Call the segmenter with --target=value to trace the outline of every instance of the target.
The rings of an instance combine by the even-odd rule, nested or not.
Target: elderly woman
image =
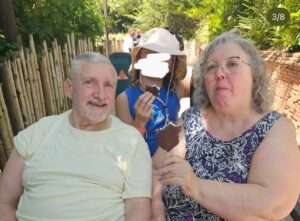
[[[264,64],[258,52],[250,42],[231,32],[227,32],[218,37],[208,45],[204,52],[195,72],[195,92],[193,101],[195,105],[184,113],[183,118],[186,141],[186,149],[185,160],[170,153],[158,173],[164,186],[164,198],[167,214],[167,220],[185,221],[190,220],[252,220],[278,220],[288,215],[295,205],[299,194],[300,180],[300,154],[296,144],[296,138],[295,129],[291,121],[275,111],[270,111],[271,97]]]

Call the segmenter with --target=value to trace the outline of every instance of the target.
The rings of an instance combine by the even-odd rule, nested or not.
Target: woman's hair
[[[266,69],[265,64],[258,51],[254,45],[250,42],[242,37],[234,30],[234,31],[225,32],[217,37],[206,47],[201,56],[199,60],[196,64],[194,68],[193,78],[194,86],[195,90],[193,96],[193,104],[199,108],[203,110],[211,107],[212,105],[209,99],[206,88],[204,82],[204,74],[205,70],[204,67],[206,63],[208,58],[214,51],[219,45],[226,43],[234,43],[240,46],[244,52],[248,55],[250,64],[253,82],[252,91],[252,102],[253,108],[259,113],[267,112],[270,108],[273,100],[273,97],[269,85],[269,78],[266,73]]]

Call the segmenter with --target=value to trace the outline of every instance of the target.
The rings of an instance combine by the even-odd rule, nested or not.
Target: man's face
[[[81,67],[79,73],[75,73],[72,80],[67,80],[66,85],[66,93],[72,100],[72,112],[73,121],[80,123],[75,125],[81,128],[95,130],[107,127],[108,119],[112,112],[114,104],[116,82],[116,78],[113,67],[111,65],[98,63],[82,62]]]

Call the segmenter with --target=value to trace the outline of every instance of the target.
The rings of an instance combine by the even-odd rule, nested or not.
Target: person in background
[[[33,221],[37,220],[52,221],[64,220],[73,221],[77,220],[92,221],[112,221],[149,220],[150,212],[151,182],[151,160],[146,143],[138,131],[122,122],[111,114],[114,106],[116,79],[116,72],[107,57],[97,53],[88,53],[77,56],[72,62],[70,74],[64,85],[65,93],[72,101],[72,109],[62,114],[43,118],[18,134],[14,139],[16,148],[12,153],[0,178],[0,221]]]
[[[135,32],[135,34],[133,38],[133,45],[135,48],[138,44],[141,37],[141,30],[140,29],[136,29]]]
[[[116,115],[123,121],[137,128],[143,135],[148,145],[152,157],[153,165],[153,169],[158,168],[167,152],[158,146],[158,131],[163,128],[170,122],[177,123],[178,113],[180,108],[179,99],[184,96],[189,96],[189,83],[185,85],[182,81],[186,74],[186,57],[179,49],[179,43],[174,35],[165,29],[161,28],[153,28],[142,35],[138,45],[132,51],[132,68],[131,72],[132,86],[118,96],[116,103]],[[161,194],[161,187],[157,179],[154,176],[153,181],[152,208],[152,220],[159,220],[164,218],[164,209]],[[153,55],[159,53],[170,55],[166,61],[168,69],[167,72],[159,73],[154,69],[159,65],[154,62],[148,66],[155,67],[150,70],[144,70],[140,66],[138,69],[136,65],[142,58],[147,63],[149,55]],[[157,88],[156,93],[152,93],[146,88]]]
[[[126,37],[123,42],[123,52],[125,52],[130,53],[132,48],[134,47],[134,40],[136,33],[135,29],[129,29],[128,33]]]
[[[166,209],[167,220],[209,220],[213,221],[222,220],[279,220],[287,216],[295,206],[300,190],[300,153],[296,143],[295,129],[291,121],[276,111],[271,111],[270,106],[272,102],[269,82],[264,63],[254,45],[233,32],[226,32],[214,39],[203,52],[199,62],[196,66],[195,79],[194,105],[182,115],[186,141],[186,149],[185,160],[171,153],[167,155],[162,167],[156,172],[165,188],[163,192]]]

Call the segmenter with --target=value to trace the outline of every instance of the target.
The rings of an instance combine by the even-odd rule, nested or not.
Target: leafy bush
[[[249,0],[244,2],[245,9],[243,14],[239,15],[238,20],[238,27],[242,30],[243,35],[254,41],[258,47],[262,49],[266,49],[272,47],[281,49],[294,47],[295,45],[299,44],[299,40],[300,20],[300,3],[293,2],[288,0],[284,1],[264,1],[262,0],[253,2]],[[290,13],[290,21],[284,25],[280,26],[275,26],[271,24],[267,19],[267,12],[273,8],[278,8],[276,7],[286,8]]]
[[[0,61],[5,57],[11,55],[16,49],[16,45],[13,44],[7,41],[4,35],[4,33],[3,35],[0,29]]]
[[[191,7],[191,3],[189,1],[177,0],[179,1],[163,0],[159,1],[155,0],[144,0],[141,5],[139,10],[136,16],[134,24],[139,27],[143,30],[148,30],[154,27],[166,27],[172,32],[181,35],[187,39],[194,37],[195,32],[198,27],[197,21],[186,11]]]
[[[142,1],[143,0],[109,0],[108,3],[108,24],[109,28],[112,33],[118,33],[123,32],[121,33],[127,32],[129,28],[133,26],[134,21],[135,23],[136,16],[139,11]]]
[[[83,35],[95,39],[97,35],[102,35],[102,27],[101,6],[99,1],[89,0],[69,0],[65,1],[57,0],[15,0],[16,10],[16,16],[18,19],[18,24],[19,30],[23,36],[27,37],[28,33],[32,33],[37,41],[45,40],[50,41],[56,38],[60,41],[64,40],[66,33],[74,32],[78,36]]]

